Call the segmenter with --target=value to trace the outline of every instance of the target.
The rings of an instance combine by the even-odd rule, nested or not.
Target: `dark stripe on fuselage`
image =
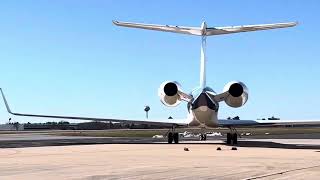
[[[201,106],[206,106],[212,110],[217,111],[218,109],[216,108],[218,108],[214,102],[210,99],[206,93],[202,92],[192,103],[192,110],[199,108]]]

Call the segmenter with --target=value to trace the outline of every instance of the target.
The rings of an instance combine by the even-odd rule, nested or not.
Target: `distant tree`
[[[59,123],[55,122],[47,122],[44,124],[49,125],[57,125]]]
[[[59,120],[58,125],[68,125],[71,124],[67,121],[60,121]]]
[[[13,124],[16,130],[18,131],[19,129],[19,122],[16,122]]]
[[[125,126],[125,128],[130,128],[130,124],[127,123],[123,126]]]
[[[226,119],[228,120],[231,120],[232,118],[230,116]]]
[[[148,129],[149,127],[149,125],[147,124],[143,124],[143,129]]]
[[[235,120],[240,120],[240,117],[238,116],[236,116],[232,119]]]
[[[130,129],[134,128],[134,124],[133,122],[130,126]]]
[[[270,118],[267,119],[270,120],[280,120],[280,118],[277,118],[273,116]]]
[[[113,121],[109,121],[109,127],[112,128],[114,127],[113,123],[111,122]]]
[[[170,115],[168,119],[173,119]]]

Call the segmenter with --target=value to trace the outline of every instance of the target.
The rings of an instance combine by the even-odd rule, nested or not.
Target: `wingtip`
[[[12,112],[9,106],[4,94],[2,90],[2,88],[0,88],[1,94],[4,102],[7,110],[9,112],[7,113],[13,114],[15,113],[12,113]]]
[[[119,23],[120,22],[116,20],[112,20],[112,22],[114,25],[118,25]]]
[[[297,21],[293,22],[291,22],[291,26],[295,26],[299,25],[299,22]]]

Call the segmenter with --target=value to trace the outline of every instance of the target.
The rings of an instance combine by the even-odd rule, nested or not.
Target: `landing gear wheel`
[[[207,137],[207,135],[206,134],[202,134],[202,140],[205,141],[206,141]]]
[[[172,144],[174,137],[173,138],[173,133],[171,132],[169,132],[167,137],[168,139],[168,143],[171,144]]]
[[[202,141],[206,141],[207,137],[207,135],[205,134],[200,134],[199,138],[201,142]]]
[[[228,145],[231,144],[231,140],[232,136],[231,138],[231,133],[227,133],[227,143]]]
[[[173,133],[173,140],[175,144],[179,143],[179,133]]]
[[[233,144],[238,144],[237,137],[237,133],[234,133],[232,138],[233,140]]]

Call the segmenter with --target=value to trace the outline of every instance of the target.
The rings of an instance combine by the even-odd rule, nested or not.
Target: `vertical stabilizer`
[[[200,67],[200,88],[204,89],[206,86],[206,36],[202,36],[201,52]]]
[[[202,42],[201,47],[201,51],[200,68],[200,88],[203,89],[206,87],[206,36],[207,26],[206,22],[203,22],[201,25]]]

